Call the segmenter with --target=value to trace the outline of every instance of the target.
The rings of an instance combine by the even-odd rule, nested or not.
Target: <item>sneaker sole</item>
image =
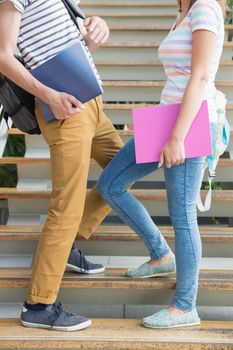
[[[167,276],[175,275],[176,273],[176,271],[172,272],[162,273],[152,274],[154,275],[139,276],[131,276],[126,274],[126,277],[135,278],[139,278],[143,279],[156,277]]]
[[[71,271],[74,271],[81,274],[96,274],[101,273],[105,271],[105,267],[99,268],[100,269],[87,270],[89,271],[80,268],[78,267],[67,263],[66,266],[67,269]]]
[[[63,327],[55,326],[52,327],[48,325],[32,323],[21,320],[21,324],[25,327],[34,328],[39,328],[52,330],[61,331],[75,331],[82,330],[89,327],[92,323],[92,321],[90,320],[87,321],[77,325],[67,327]]]
[[[157,326],[150,326],[143,323],[143,326],[147,328],[158,329],[165,329],[172,328],[187,327],[196,326],[201,324],[201,322],[200,321],[196,322],[187,324],[181,324],[163,327]]]

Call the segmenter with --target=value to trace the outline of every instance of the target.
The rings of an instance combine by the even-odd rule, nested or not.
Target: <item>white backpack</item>
[[[226,100],[225,95],[221,92],[217,90],[215,98],[217,117],[218,121],[209,123],[211,127],[212,141],[213,155],[206,157],[206,159],[203,170],[203,174],[202,179],[203,179],[205,171],[208,167],[208,174],[209,188],[203,205],[199,190],[196,203],[198,208],[201,212],[208,211],[211,206],[212,186],[212,182],[216,175],[216,169],[219,158],[225,151],[229,142],[230,136],[230,128],[228,122],[226,118]],[[202,181],[200,185],[200,189],[201,191],[201,187]]]

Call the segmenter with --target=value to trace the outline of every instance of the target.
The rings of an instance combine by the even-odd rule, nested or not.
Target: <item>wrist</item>
[[[55,98],[53,96],[54,90],[50,88],[45,86],[40,92],[37,96],[39,98],[44,102],[49,105],[50,105],[51,101]]]
[[[175,142],[184,142],[185,138],[183,135],[171,134],[170,139],[171,140]]]

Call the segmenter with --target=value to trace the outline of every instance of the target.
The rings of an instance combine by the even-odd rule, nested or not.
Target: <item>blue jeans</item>
[[[199,190],[204,159],[202,158],[187,159],[182,165],[176,165],[169,169],[164,167],[169,213],[175,232],[175,243],[177,274],[177,279],[175,295],[172,305],[177,308],[183,310],[192,310],[196,305],[196,301],[198,285],[198,279],[201,256],[201,241],[197,222],[196,201],[196,197]],[[150,253],[151,259],[160,259],[165,256],[171,251],[167,243],[159,230],[144,207],[127,189],[136,181],[158,169],[158,162],[152,163],[136,164],[135,156],[134,139],[131,139],[119,152],[108,165],[103,172],[97,184],[97,189],[106,202],[116,211],[121,219],[137,233],[144,242]]]

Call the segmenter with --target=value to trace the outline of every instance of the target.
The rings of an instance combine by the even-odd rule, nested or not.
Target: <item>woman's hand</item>
[[[161,151],[160,155],[160,159],[158,167],[161,167],[165,162],[165,164],[167,168],[171,168],[173,165],[177,165],[182,164],[185,160],[185,155],[184,142],[176,139],[174,138],[170,138]]]
[[[110,32],[107,23],[101,18],[97,16],[93,16],[93,17],[86,18],[84,21],[84,26],[87,32],[87,33],[84,38],[90,50],[93,52],[102,44],[106,42],[108,40]]]

